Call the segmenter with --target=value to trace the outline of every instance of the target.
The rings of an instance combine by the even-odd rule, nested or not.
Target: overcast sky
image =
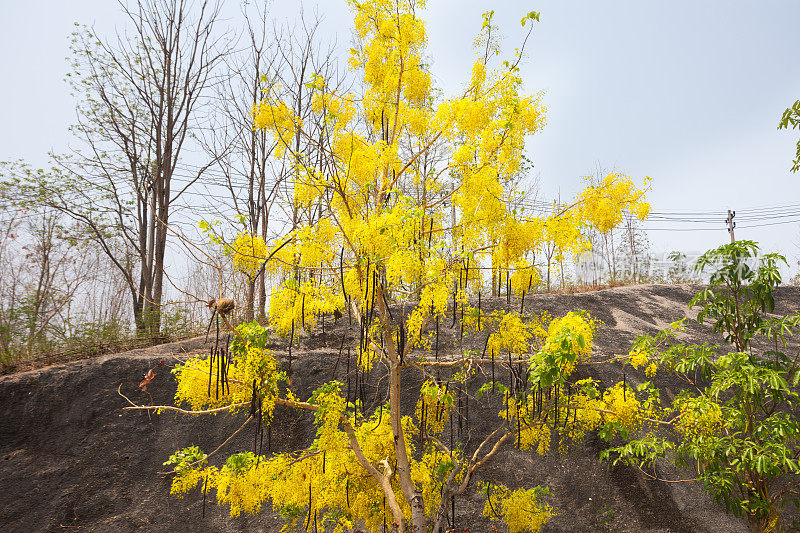
[[[490,2],[471,0],[432,1],[422,15],[427,19],[434,76],[446,93],[456,92],[467,78],[473,58],[472,39],[481,26],[481,13],[493,8],[508,51],[521,43],[520,17],[532,9],[540,12],[522,71],[528,92],[543,91],[548,111],[546,128],[530,140],[529,153],[541,182],[540,199],[567,198],[581,188],[582,178],[600,168],[617,170],[638,178],[651,175],[654,183],[649,197],[656,212],[699,212],[682,218],[719,217],[718,223],[648,222],[653,251],[702,250],[728,241],[724,220],[727,209],[737,210],[736,238],[760,240],[763,249],[783,251],[793,262],[800,254],[800,222],[747,228],[764,222],[800,221],[800,207],[784,209],[785,219],[757,219],[767,211],[751,211],[773,206],[800,206],[800,176],[788,173],[800,133],[776,130],[782,111],[800,97],[800,2],[791,0],[731,1],[670,0],[590,1],[546,0]],[[74,21],[95,26],[107,34],[124,23],[114,0],[6,1],[0,21],[0,106],[3,126],[0,130],[0,160],[25,159],[36,165],[45,165],[47,151],[64,151],[69,145],[68,125],[74,121],[74,104],[64,80],[68,40]],[[305,2],[306,11],[316,9],[325,18],[323,30],[346,50],[349,44],[350,15],[345,1]],[[272,8],[277,19],[292,19],[300,8],[298,3],[285,1]],[[233,26],[240,1],[230,0],[226,6]]]

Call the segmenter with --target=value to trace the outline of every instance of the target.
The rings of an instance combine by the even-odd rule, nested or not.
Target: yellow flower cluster
[[[568,437],[574,441],[579,441],[584,437],[586,433],[593,431],[602,425],[604,421],[602,410],[605,406],[602,399],[598,398],[599,394],[594,394],[590,395],[580,392],[572,395],[569,401],[571,418],[568,428],[569,432]],[[578,389],[587,386],[596,391],[596,384],[594,380],[590,379],[580,380],[574,386]]]
[[[579,196],[582,215],[586,221],[603,233],[607,233],[619,225],[623,219],[623,210],[628,210],[640,220],[646,219],[650,211],[650,205],[644,200],[645,194],[649,186],[650,178],[645,178],[643,186],[638,188],[630,177],[617,173],[610,173],[595,184],[589,184]]]
[[[262,410],[266,416],[270,416],[274,408],[274,401],[278,394],[279,384],[285,376],[278,370],[277,362],[272,352],[248,341],[242,342],[237,339],[232,346],[227,364],[227,381],[225,387],[217,386],[217,376],[219,360],[215,359],[212,369],[209,357],[195,356],[173,370],[177,384],[175,399],[177,404],[186,403],[196,410],[250,402],[252,395],[252,382],[256,382],[262,400]],[[250,325],[241,325],[237,329],[242,333]],[[262,331],[261,326],[254,326]]]
[[[205,476],[209,471],[201,468],[188,468],[175,475],[171,484],[170,493],[174,495],[183,495],[194,489],[197,485],[204,482]]]
[[[279,100],[272,104],[270,100],[264,100],[253,109],[255,128],[266,129],[271,131],[275,134],[277,141],[275,151],[275,155],[279,157],[283,156],[286,148],[290,146],[296,133],[302,126],[302,122],[285,103]]]
[[[508,527],[509,533],[516,533],[527,532],[536,533],[556,514],[550,505],[540,501],[540,495],[541,489],[520,489],[512,490],[503,485],[495,485],[486,489],[489,494],[483,511],[483,515],[495,521],[502,520]]]
[[[383,499],[382,489],[372,477],[364,475],[349,444],[347,435],[339,428],[344,405],[339,389],[335,388],[315,396],[314,402],[321,406],[317,419],[317,438],[310,448],[298,454],[278,454],[271,457],[257,457],[248,452],[231,456],[222,469],[212,467],[183,471],[173,482],[173,493],[184,494],[208,478],[208,490],[214,489],[219,504],[229,505],[232,516],[257,513],[264,502],[271,501],[274,509],[286,519],[285,531],[291,530],[316,512],[324,525],[339,533],[352,529],[357,520],[362,521],[368,530],[377,531],[382,523],[392,523],[391,511],[375,504]],[[384,459],[390,465],[394,465],[394,452],[390,418],[383,409],[358,424],[351,416],[349,420],[354,427],[362,451],[369,461],[381,469]],[[396,496],[410,516],[409,508],[402,499],[402,493],[397,485]],[[414,468],[417,473],[427,472],[426,468],[415,464]]]
[[[443,481],[447,479],[455,467],[456,463],[462,461],[462,455],[458,450],[454,451],[452,457],[430,446],[423,454],[419,460],[412,463],[412,475],[416,486],[422,491],[426,512],[431,517],[441,503],[441,488]],[[463,480],[464,473],[463,469],[455,477],[455,482]]]
[[[548,334],[543,343],[543,351],[548,352],[566,351],[576,356],[576,362],[588,362],[591,357],[591,353],[595,331],[599,327],[600,323],[599,319],[591,318],[586,313],[570,311],[565,316],[552,319],[548,326]],[[565,368],[565,375],[570,375],[574,367],[574,363],[570,368]]]
[[[232,516],[257,513],[264,502],[271,501],[274,509],[280,512],[287,521],[284,530],[292,530],[316,512],[325,528],[340,533],[350,529],[360,521],[368,531],[378,531],[383,523],[392,524],[393,518],[389,509],[379,505],[383,498],[382,489],[371,476],[364,476],[341,424],[343,415],[353,427],[360,448],[367,460],[381,470],[395,468],[395,453],[391,422],[387,408],[382,407],[371,416],[359,421],[345,414],[340,384],[324,386],[312,396],[311,403],[319,406],[316,416],[317,438],[307,450],[294,454],[278,454],[271,457],[258,457],[249,452],[233,454],[222,468],[203,465],[179,471],[173,481],[172,493],[182,495],[199,485],[206,486],[208,492],[213,493],[220,504],[229,505]],[[429,447],[416,460],[412,444],[419,429],[406,416],[402,422],[409,456],[413,482],[423,492],[426,508],[430,514],[440,503],[442,483],[448,478],[456,463],[462,460],[460,452],[455,450],[452,457]],[[442,389],[430,383],[425,390],[431,405],[435,405],[434,397],[440,401],[440,420],[447,420],[451,396]],[[397,477],[393,475],[391,483],[405,516],[410,518],[410,509],[397,482]],[[436,419],[433,411],[427,420]],[[456,479],[463,479],[463,471]]]
[[[231,258],[235,268],[252,278],[257,273],[266,257],[266,245],[262,237],[245,232],[240,232],[232,243],[225,248],[225,253]]]
[[[219,505],[230,505],[231,516],[236,517],[243,513],[254,515],[259,511],[268,494],[269,486],[268,480],[271,473],[268,464],[259,462],[258,466],[255,465],[255,458],[253,455],[251,463],[243,470],[239,471],[226,467],[220,470],[213,469],[213,475],[209,475],[209,488],[216,488],[216,495]]]
[[[675,428],[686,437],[693,440],[714,435],[721,431],[724,423],[722,410],[719,404],[704,396],[697,397],[685,397],[676,399],[674,407],[680,412],[679,418],[675,424]]]
[[[518,356],[522,356],[526,354],[530,345],[529,341],[531,336],[529,329],[517,313],[505,313],[497,326],[496,331],[489,336],[487,350],[498,355],[502,353],[510,353]]]
[[[576,210],[568,210],[564,212],[557,210],[557,206],[553,206],[553,214],[547,217],[544,223],[545,235],[546,241],[553,246],[554,252],[554,258],[558,261],[562,260],[572,254],[577,255],[585,251],[590,249],[590,244],[582,232],[584,221],[582,220],[580,211]]]
[[[282,286],[273,290],[270,301],[270,328],[283,337],[289,336],[291,331],[294,331],[293,341],[299,338],[300,331],[304,325],[309,331],[314,328],[319,314],[331,314],[337,309],[344,309],[344,298],[329,285],[321,283],[317,280],[311,280],[304,282],[298,287],[296,281],[289,279]]]
[[[638,428],[641,422],[642,414],[642,407],[633,390],[626,389],[624,383],[618,383],[606,390],[603,396],[604,407],[607,413],[603,413],[606,421],[618,422],[623,429],[630,430],[634,430]]]
[[[393,100],[398,90],[402,93],[405,101],[416,104],[421,103],[430,91],[430,76],[423,64],[422,55],[427,39],[424,23],[413,11],[413,6],[409,3],[384,0],[370,0],[358,3],[351,1],[351,5],[355,8],[355,29],[359,37],[364,43],[360,49],[352,49],[350,62],[351,68],[363,70],[364,81],[368,89],[365,99],[372,105],[378,105]]]
[[[520,450],[532,450],[544,457],[549,452],[551,439],[551,428],[544,419],[538,419],[534,415],[533,410],[536,403],[532,395],[528,395],[524,402],[516,399],[507,399],[508,404],[508,409],[500,413],[501,418],[506,418],[506,412],[513,422],[513,420],[519,418],[520,422],[516,445]]]
[[[548,311],[544,311],[534,316],[529,323],[529,327],[532,335],[540,345],[544,342],[548,335],[548,329],[549,325],[552,320],[552,316]]]
[[[642,349],[639,347],[634,347],[634,349],[630,352],[629,357],[629,362],[634,368],[638,368],[648,362],[649,358],[649,355],[647,351]]]
[[[537,288],[541,280],[540,274],[537,268],[532,268],[530,264],[522,261],[517,261],[514,265],[514,270],[510,277],[511,287],[514,294],[521,297],[523,293],[527,293]]]

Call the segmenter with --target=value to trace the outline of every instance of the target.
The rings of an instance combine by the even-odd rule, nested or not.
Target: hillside
[[[202,338],[70,363],[0,377],[0,528],[4,531],[226,531],[279,532],[281,524],[276,512],[267,507],[256,516],[231,519],[227,509],[208,503],[202,519],[203,499],[199,491],[183,499],[169,496],[170,478],[160,474],[163,462],[178,447],[197,444],[209,452],[240,426],[244,415],[195,418],[183,415],[122,411],[126,401],[117,394],[118,386],[136,402],[160,404],[170,403],[176,386],[167,370],[192,352],[207,350]],[[512,486],[549,486],[557,514],[544,531],[747,531],[745,522],[725,514],[693,483],[669,483],[651,480],[637,470],[600,464],[596,458],[604,443],[591,437],[582,445],[574,445],[563,454],[540,457],[507,447],[487,468],[494,479]],[[654,330],[691,313],[685,307],[693,292],[690,286],[647,285],[568,295],[543,294],[526,297],[525,313],[547,311],[556,316],[581,308],[604,322],[596,338],[595,362],[626,352],[637,333]],[[300,349],[293,348],[293,384],[301,398],[334,374],[342,380],[345,364],[336,362],[342,335],[348,333],[346,317],[334,327],[302,340]],[[287,451],[307,445],[313,435],[310,417],[277,407],[270,442],[273,451]],[[490,531],[489,521],[480,516],[484,499],[473,491],[458,500],[456,525],[477,532]],[[472,443],[494,423],[497,409],[473,399],[466,438]],[[800,288],[784,287],[776,291],[777,313],[800,309]],[[622,365],[613,363],[592,366],[582,372],[608,383],[621,379]],[[228,452],[252,448],[253,426],[237,435],[224,449]],[[689,321],[686,336],[693,342],[712,341],[709,328]],[[164,360],[146,394],[136,387],[143,374]],[[681,385],[660,375],[658,383],[670,394]],[[506,306],[506,298],[484,299],[485,308]],[[378,397],[375,379],[368,382],[367,399]],[[625,376],[633,382],[646,379],[628,367]],[[273,349],[286,362],[285,343],[277,343]],[[455,336],[443,323],[443,343]],[[408,374],[409,392],[418,384],[418,377]],[[660,476],[678,478],[681,474],[660,469]],[[510,306],[519,310],[519,302],[513,299]],[[415,398],[409,394],[406,403],[410,406]],[[477,388],[475,377],[469,391]]]

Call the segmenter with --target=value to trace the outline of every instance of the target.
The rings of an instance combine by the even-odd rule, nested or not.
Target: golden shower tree
[[[254,110],[255,126],[269,131],[281,143],[275,157],[288,157],[293,163],[293,225],[289,233],[258,254],[271,259],[263,266],[276,283],[270,306],[270,330],[293,341],[303,328],[312,329],[318,316],[338,312],[348,315],[359,330],[358,365],[362,372],[384,372],[388,401],[370,414],[334,380],[322,385],[308,400],[297,398],[274,355],[265,348],[265,329],[256,324],[241,325],[232,346],[221,393],[210,389],[214,358],[195,357],[177,369],[177,401],[190,404],[193,413],[250,410],[250,418],[268,423],[276,405],[313,411],[318,434],[308,450],[262,457],[257,451],[233,454],[221,468],[210,465],[205,453],[195,447],[178,451],[169,461],[176,473],[172,491],[180,494],[200,485],[230,507],[232,514],[257,512],[265,501],[279,509],[290,525],[320,519],[323,526],[341,531],[357,526],[378,532],[382,523],[397,531],[441,531],[451,497],[464,492],[476,472],[506,443],[545,452],[553,419],[559,417],[558,392],[545,399],[531,387],[511,390],[493,381],[485,385],[504,399],[497,426],[469,455],[459,445],[447,446],[441,436],[449,411],[454,408],[453,392],[430,374],[436,363],[430,355],[432,328],[451,309],[461,306],[466,334],[486,334],[486,348],[539,368],[530,381],[546,388],[562,386],[574,366],[590,356],[594,322],[580,313],[533,325],[512,311],[483,315],[468,304],[482,286],[482,264],[516,271],[512,286],[519,293],[538,275],[526,258],[542,245],[552,218],[525,218],[511,208],[518,195],[513,186],[523,170],[524,141],[546,124],[541,95],[524,95],[519,67],[525,44],[504,60],[490,14],[486,14],[476,42],[476,58],[461,95],[445,99],[435,90],[425,56],[426,30],[419,12],[424,2],[412,0],[351,1],[357,40],[348,65],[362,75],[359,93],[342,93],[328,87],[324,78],[314,74],[309,82],[316,134],[271,90]],[[504,519],[511,531],[538,530],[551,514],[539,488],[513,490],[499,485],[487,493],[487,514]],[[571,248],[563,239],[583,239],[575,227],[613,218],[625,208],[645,217],[644,189],[631,186],[601,205],[578,198],[569,210],[571,223],[558,234],[562,248]],[[425,376],[414,415],[402,415],[400,394],[408,372]],[[481,357],[465,351],[447,363],[459,380],[472,376]],[[593,414],[574,416],[574,435],[597,423]],[[298,135],[315,145],[314,155],[291,150]],[[529,30],[539,15],[532,11],[521,20]],[[612,175],[601,185],[613,188],[624,176]],[[248,247],[242,257],[256,254]],[[600,188],[590,198],[602,197]]]

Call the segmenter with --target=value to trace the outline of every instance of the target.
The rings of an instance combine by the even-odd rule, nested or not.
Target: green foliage
[[[600,455],[601,460],[608,460],[613,459],[613,464],[615,465],[621,462],[634,465],[652,467],[655,460],[665,456],[668,451],[674,448],[673,443],[666,439],[655,435],[646,435],[644,437],[630,441],[618,447],[610,448],[602,451]],[[602,431],[600,433],[601,438],[606,438]]]
[[[245,349],[246,345],[263,350],[270,341],[270,337],[269,330],[258,323],[258,322],[242,323],[237,327],[237,331],[240,333],[241,337],[236,336],[232,341],[231,350],[236,353],[240,353]]]
[[[257,459],[256,455],[249,451],[234,454],[228,457],[225,464],[225,470],[235,475],[244,473],[254,466]]]
[[[674,284],[694,282],[700,281],[692,273],[690,268],[687,263],[687,259],[686,255],[678,251],[673,251],[667,256],[672,263],[669,267],[666,274],[668,282]]]
[[[797,100],[793,105],[785,110],[779,123],[778,129],[800,129],[800,100]],[[797,172],[800,168],[800,141],[798,141],[796,155],[791,168],[791,172]]]
[[[342,384],[337,381],[329,381],[317,388],[312,394],[308,401],[309,404],[318,406],[318,409],[315,413],[315,421],[321,429],[326,417],[338,417],[341,413],[341,400]]]
[[[191,446],[177,451],[167,460],[162,464],[166,466],[173,466],[176,473],[179,473],[190,467],[195,468],[201,468],[207,464],[207,454],[201,451],[198,446]]]
[[[621,445],[604,451],[603,458],[638,466],[651,466],[656,459],[666,458],[683,467],[694,467],[706,490],[731,513],[747,517],[753,531],[781,531],[784,506],[791,502],[798,504],[797,493],[791,485],[800,473],[799,454],[800,428],[795,415],[799,398],[797,387],[800,376],[796,358],[790,358],[782,351],[786,338],[794,332],[800,322],[800,314],[777,317],[768,316],[774,309],[773,289],[781,282],[777,264],[784,259],[775,253],[759,258],[757,244],[743,240],[708,252],[700,258],[699,269],[711,270],[709,287],[699,292],[692,300],[692,305],[701,305],[698,321],[713,320],[712,329],[734,345],[735,350],[718,356],[719,346],[682,344],[677,342],[673,327],[654,336],[642,336],[632,350],[632,360],[644,354],[652,363],[679,376],[693,386],[677,395],[658,426]],[[670,439],[658,429],[670,426],[676,431],[677,439]],[[759,351],[760,346],[774,346],[773,350]]]
[[[90,356],[100,355],[111,351],[115,351],[132,342],[130,328],[120,321],[112,320],[101,322],[84,321],[78,324],[74,334],[69,340],[68,346],[73,350],[80,351]]]
[[[540,20],[540,13],[535,11],[530,11],[526,16],[521,19],[521,25],[524,27],[529,20],[531,21],[535,21],[539,22]]]
[[[193,324],[186,313],[179,309],[173,308],[166,306],[149,310],[144,310],[141,315],[143,323],[150,326],[142,330],[137,330],[138,337],[152,338],[153,341],[185,338],[199,333],[199,329],[197,324]],[[155,326],[160,324],[160,328]]]
[[[588,356],[595,328],[595,324],[586,313],[580,313],[570,312],[564,317],[551,321],[549,336],[540,350],[533,354],[530,360],[531,383],[547,388],[555,385],[563,385],[574,367],[582,356]]]
[[[725,341],[733,344],[738,351],[747,351],[753,336],[761,333],[760,328],[767,314],[774,310],[773,289],[781,283],[779,263],[788,264],[783,256],[774,253],[758,258],[758,245],[752,241],[736,241],[705,253],[699,258],[696,267],[701,273],[712,269],[708,287],[698,292],[690,302],[690,306],[699,305],[703,307],[698,314],[698,320],[701,324],[707,319],[713,319],[713,332],[722,334]]]
[[[609,505],[604,505],[598,512],[598,525],[607,531],[612,531],[616,529],[611,529],[611,524],[613,523],[615,516],[615,510],[613,506]]]
[[[490,391],[496,393],[501,396],[503,396],[509,392],[508,387],[501,383],[494,381],[483,383],[476,393],[477,398],[482,399],[486,393]]]

